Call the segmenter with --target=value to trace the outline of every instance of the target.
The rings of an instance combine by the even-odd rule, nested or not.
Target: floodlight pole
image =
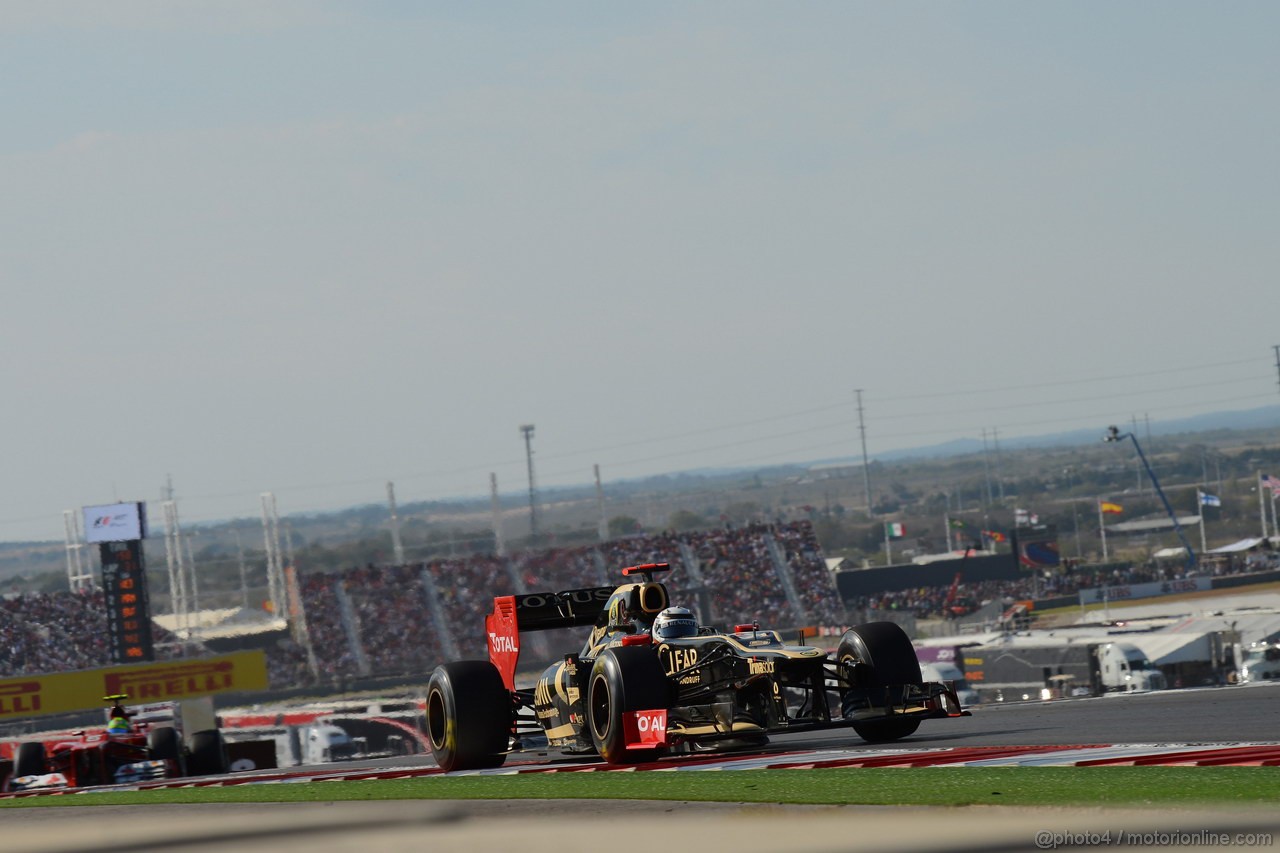
[[[519,429],[524,437],[527,458],[530,516],[530,544],[536,546],[538,542],[539,536],[536,491],[534,471],[533,454],[531,443],[535,428],[533,424],[520,425]]]
[[[1132,432],[1126,433],[1120,433],[1117,427],[1111,426],[1104,441],[1113,442],[1126,438],[1131,440],[1144,467],[1171,520],[1174,530],[1187,553],[1187,560],[1186,564],[1189,571],[1194,571],[1196,564],[1196,556],[1179,523],[1176,515],[1148,461],[1136,437]]]

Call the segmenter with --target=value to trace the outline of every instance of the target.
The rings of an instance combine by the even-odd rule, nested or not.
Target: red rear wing
[[[595,624],[615,588],[611,586],[569,590],[556,593],[533,593],[521,595],[495,597],[493,611],[485,619],[490,660],[498,669],[508,690],[514,690],[514,678],[519,656],[521,632],[588,626]]]
[[[636,574],[651,576],[652,574],[670,571],[670,563],[650,563],[623,568],[621,573],[625,576]]]

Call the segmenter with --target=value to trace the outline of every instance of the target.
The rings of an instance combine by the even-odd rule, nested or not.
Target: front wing
[[[923,720],[970,716],[970,712],[962,709],[953,685],[941,683],[927,682],[877,687],[850,688],[842,692],[842,718],[791,718],[762,730],[757,727],[744,728],[741,722],[735,720],[733,704],[726,702],[711,706],[710,719],[691,727],[664,709],[655,709],[625,712],[622,719],[627,748],[655,748],[693,741],[706,742],[737,738],[750,734],[812,731],[852,727],[858,723],[903,718]]]

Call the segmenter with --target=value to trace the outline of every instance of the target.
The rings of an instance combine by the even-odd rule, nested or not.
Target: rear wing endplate
[[[508,690],[514,690],[514,677],[519,656],[521,632],[588,626],[595,624],[616,587],[603,587],[576,589],[553,593],[532,593],[520,595],[495,597],[493,610],[485,619],[490,660],[498,669]]]

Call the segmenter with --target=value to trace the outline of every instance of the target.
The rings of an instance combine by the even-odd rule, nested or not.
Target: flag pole
[[[1203,492],[1198,488],[1196,492],[1197,508],[1201,537],[1202,553],[1207,551],[1205,524],[1205,504]]]
[[[951,522],[949,512],[944,515],[944,527],[946,531],[947,547],[947,551],[950,552],[953,550],[953,541],[951,529]]]
[[[886,566],[892,565],[892,558],[889,522],[884,522],[885,545],[886,555]]]
[[[1105,525],[1105,516],[1102,507],[1102,501],[1099,497],[1097,504],[1100,526],[1102,549],[1102,563],[1108,562],[1108,555]]]
[[[1268,538],[1267,514],[1263,496],[1262,473],[1259,469],[1257,476],[1257,489],[1259,497],[1259,506],[1262,534],[1263,540]]]

